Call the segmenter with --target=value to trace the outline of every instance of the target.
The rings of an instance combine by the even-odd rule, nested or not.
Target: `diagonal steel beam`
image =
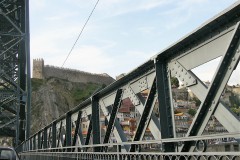
[[[239,39],[240,35],[239,22],[238,22],[235,29],[228,47],[226,50],[226,53],[223,58],[214,76],[214,80],[209,88],[207,93],[199,108],[197,113],[193,121],[187,134],[187,136],[192,136],[201,135],[211,116],[217,108],[219,100],[224,89],[230,77],[233,70],[237,64],[239,62],[235,59],[239,59],[240,54],[239,47],[239,43],[240,43]],[[182,152],[186,152],[190,150],[190,149],[193,144],[193,142],[189,141],[185,142],[181,149]]]
[[[113,131],[114,136],[116,139],[118,143],[127,142],[127,139],[125,134],[118,120],[116,119],[114,122],[114,127],[112,133]],[[110,112],[108,108],[107,110],[107,108],[102,100],[100,102],[100,106],[103,112],[104,116],[106,116],[108,123],[110,120]],[[129,145],[123,145],[124,149],[123,147],[124,151],[128,151],[129,149]]]
[[[12,119],[8,122],[3,125],[0,126],[0,130],[1,129],[9,125],[10,124],[14,123],[16,120],[16,118]]]
[[[157,140],[161,139],[160,126],[158,120],[158,119],[155,114],[151,114],[151,118],[149,124],[149,128],[155,140]],[[135,97],[133,98],[130,97],[131,102],[134,104],[140,115],[142,115],[142,114],[144,110],[144,105],[142,101],[140,100],[138,96],[136,96],[136,95],[130,85],[129,85],[126,90],[126,91],[131,93],[131,96]],[[136,105],[134,101],[137,101],[137,103]]]
[[[11,18],[8,17],[10,16],[8,16],[1,10],[0,9],[0,14],[4,16],[16,30],[22,35],[23,35],[23,33],[19,27],[15,24]]]
[[[150,91],[144,106],[144,110],[143,111],[137,127],[136,132],[134,136],[133,141],[137,141],[142,140],[143,137],[148,125],[151,118],[151,115],[157,98],[155,97],[156,93],[156,78],[154,78]],[[136,148],[136,145],[134,144],[132,144],[130,150],[130,152],[134,152]]]
[[[169,64],[169,67],[171,71],[171,76],[180,77],[181,77],[181,81],[184,83],[182,85],[189,88],[198,98],[201,102],[204,101],[205,95],[204,93],[206,93],[208,89],[206,85],[190,70],[189,71],[179,63],[176,60],[174,63],[174,61]],[[240,127],[239,129],[240,123],[240,122],[236,116],[228,109],[229,107],[225,105],[224,104],[223,102],[219,101],[218,105],[214,113],[213,114],[221,124],[225,127],[228,132],[240,132]]]
[[[122,89],[118,89],[116,93],[116,94],[113,106],[109,120],[105,136],[103,142],[104,144],[109,142],[110,135],[112,132],[114,124],[116,120],[116,115],[120,106],[121,106],[122,93],[123,93]],[[106,151],[108,147],[106,147],[108,146],[104,147],[105,152]]]
[[[4,108],[2,109],[9,111],[11,113],[16,114],[17,113],[16,110],[15,110],[4,104],[2,104],[1,106],[0,104],[0,108]]]
[[[76,125],[73,137],[72,146],[75,146],[76,144],[78,135],[81,134],[81,129],[80,131],[81,126],[80,128],[80,123],[82,112],[83,111],[79,111],[78,113],[77,120],[75,124]],[[82,141],[81,142],[82,144]]]

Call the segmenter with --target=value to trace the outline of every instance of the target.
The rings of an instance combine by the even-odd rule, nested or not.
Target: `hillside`
[[[32,99],[31,106],[32,104],[31,119],[31,134],[36,132],[60,116],[76,106],[78,104],[89,97],[93,93],[97,90],[106,86],[104,85],[92,83],[88,83],[72,82],[65,80],[57,78],[51,78],[45,79],[38,79],[32,78]]]

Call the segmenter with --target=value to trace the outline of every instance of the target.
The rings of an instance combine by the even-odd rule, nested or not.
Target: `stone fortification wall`
[[[77,70],[70,69],[57,67],[53,66],[45,65],[44,68],[44,78],[47,78],[54,77],[67,80],[73,82],[80,82],[85,83],[89,82],[101,84],[105,84],[107,85],[113,82],[114,80],[113,78],[106,74],[94,74]]]
[[[42,79],[44,79],[44,74],[43,76],[44,68],[44,60],[42,59],[33,59],[33,74],[32,72],[33,78]]]

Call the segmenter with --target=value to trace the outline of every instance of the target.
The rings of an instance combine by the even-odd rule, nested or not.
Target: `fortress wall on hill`
[[[89,82],[101,84],[105,84],[107,85],[113,82],[114,80],[113,78],[106,74],[93,74],[86,72],[70,69],[63,68],[46,65],[44,67],[44,78],[47,78],[54,77],[67,80],[73,82],[80,82],[85,83]]]

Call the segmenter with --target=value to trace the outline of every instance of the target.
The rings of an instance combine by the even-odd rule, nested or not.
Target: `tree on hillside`
[[[177,88],[179,87],[179,80],[175,77],[171,77],[171,84],[172,88],[173,86]]]
[[[195,115],[197,111],[194,109],[189,109],[188,111],[188,115],[189,113],[192,117],[193,116]]]
[[[191,99],[194,101],[195,101],[197,107],[199,107],[201,103],[201,101],[195,96]]]

